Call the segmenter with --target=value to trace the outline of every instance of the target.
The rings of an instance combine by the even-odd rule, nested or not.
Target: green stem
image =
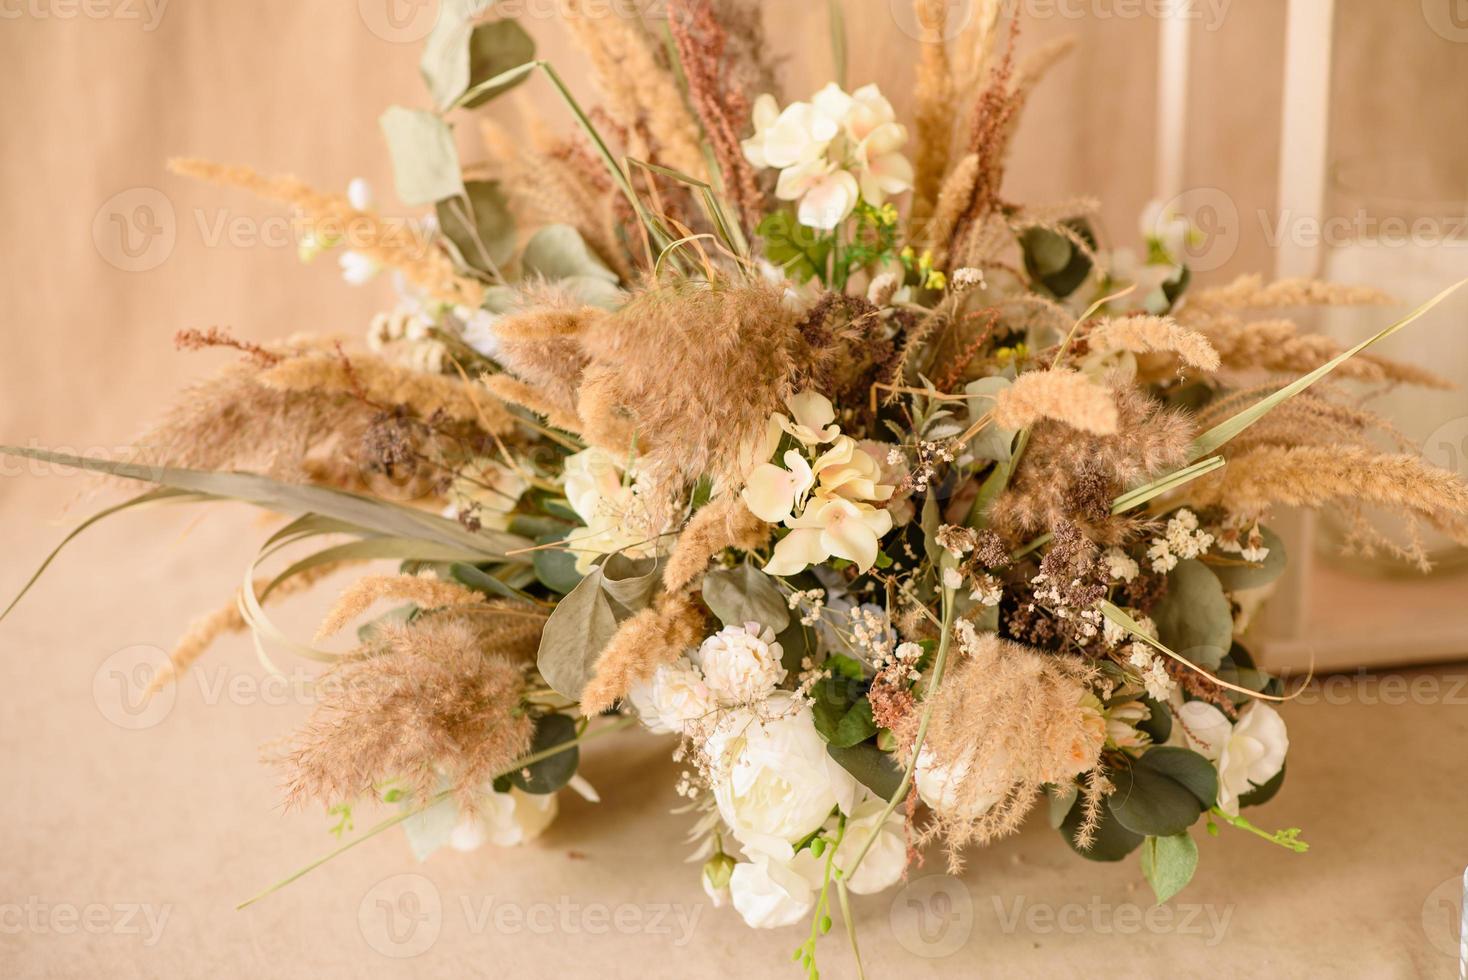
[[[866,980],[858,942],[855,923],[851,912],[847,888],[844,877],[838,877],[837,881],[838,897],[845,927],[856,965],[858,980]]]
[[[446,790],[434,795],[418,807],[405,810],[376,824],[361,836],[344,844],[236,906],[237,910],[244,909],[290,884],[341,854],[443,801],[454,791]],[[518,760],[495,777],[502,776],[556,755],[591,739],[625,728],[636,720],[628,715],[593,732],[589,732],[552,747],[528,755]]]
[[[1215,805],[1210,811],[1212,815],[1234,827],[1254,834],[1270,842],[1297,853],[1305,853],[1309,848],[1309,844],[1298,839],[1300,828],[1292,828],[1271,833],[1258,827],[1242,816],[1230,815]]]
[[[911,757],[898,788],[889,801],[880,818],[850,866],[844,870],[846,879],[854,876],[862,861],[884,829],[887,821],[906,797],[912,784],[916,764],[928,730],[934,706],[934,698],[944,675],[949,652],[955,608],[952,589],[943,589],[942,627],[939,645],[935,658],[932,677],[924,696],[924,708],[911,753]]]

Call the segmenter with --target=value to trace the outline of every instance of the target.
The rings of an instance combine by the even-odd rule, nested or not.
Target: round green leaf
[[[1261,805],[1271,800],[1278,792],[1282,786],[1285,779],[1286,766],[1282,766],[1279,772],[1264,784],[1256,787],[1239,797],[1239,807],[1248,807]]]
[[[517,243],[515,222],[507,198],[498,181],[465,182],[465,195],[436,202],[435,209],[439,226],[457,251],[460,260],[466,267],[486,273],[507,263],[513,258]]]
[[[1204,808],[1193,793],[1175,780],[1139,765],[1117,772],[1113,778],[1117,789],[1107,797],[1107,805],[1110,811],[1123,826],[1136,834],[1151,836],[1169,836],[1183,832],[1196,821]]]
[[[534,40],[516,21],[507,19],[488,22],[475,27],[469,41],[469,83],[465,88],[471,88],[507,72],[534,59],[536,50]],[[528,75],[519,75],[511,80],[487,89],[464,104],[469,108],[477,107],[525,81]]]
[[[1261,525],[1260,530],[1268,553],[1262,563],[1247,563],[1236,555],[1220,556],[1229,559],[1228,563],[1209,562],[1208,566],[1218,579],[1223,589],[1230,592],[1269,585],[1281,576],[1287,564],[1287,553],[1282,541],[1273,531]]]
[[[1093,861],[1114,862],[1122,860],[1142,843],[1144,835],[1136,833],[1123,826],[1110,811],[1103,807],[1091,847],[1083,848],[1076,844],[1075,838],[1084,816],[1084,805],[1078,801],[1072,808],[1061,824],[1060,831],[1070,847],[1083,857]]]
[[[1176,781],[1190,791],[1204,807],[1211,807],[1217,799],[1217,772],[1213,764],[1201,755],[1191,750],[1175,746],[1155,746],[1146,752],[1138,762],[1137,766]]]
[[[575,774],[579,763],[579,747],[573,746],[509,774],[510,781],[525,792],[540,795],[551,793],[565,786]],[[551,714],[540,717],[537,721],[530,752],[536,753],[551,749],[571,741],[576,737],[576,722],[567,715]]]
[[[1231,607],[1217,576],[1205,565],[1194,558],[1180,562],[1168,576],[1168,593],[1151,613],[1162,643],[1180,656],[1209,671],[1216,671],[1232,644],[1234,622]]]
[[[1165,903],[1183,889],[1192,879],[1198,863],[1198,852],[1196,844],[1187,833],[1165,837],[1148,837],[1142,848],[1141,862],[1144,875],[1153,889],[1158,904]]]

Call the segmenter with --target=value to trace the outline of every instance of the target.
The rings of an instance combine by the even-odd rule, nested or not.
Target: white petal
[[[765,463],[756,467],[751,473],[740,498],[755,516],[770,523],[778,523],[790,518],[796,499],[795,478],[789,471],[770,463]]]
[[[834,230],[853,212],[860,195],[860,191],[856,178],[846,171],[837,171],[825,177],[801,197],[798,209],[798,219],[803,225],[823,230]]]
[[[763,568],[767,574],[781,576],[794,575],[811,565],[825,561],[830,555],[822,545],[822,531],[818,529],[796,529],[777,543],[771,558]]]
[[[1202,701],[1194,700],[1185,702],[1176,711],[1176,716],[1183,730],[1185,738],[1193,749],[1214,762],[1218,760],[1232,733],[1232,727],[1227,717],[1217,707]]]

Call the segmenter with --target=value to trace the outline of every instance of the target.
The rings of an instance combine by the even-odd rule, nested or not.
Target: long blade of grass
[[[847,50],[847,35],[843,0],[828,0],[828,15],[834,79],[837,85],[844,90],[847,86],[848,57]]]
[[[80,457],[40,449],[0,446],[0,454],[19,456],[155,484],[208,497],[238,500],[287,515],[319,514],[354,526],[363,532],[417,539],[462,549],[482,558],[504,559],[507,553],[531,544],[518,536],[492,531],[471,532],[458,523],[421,510],[375,498],[320,486],[286,483],[253,473],[204,471]]]
[[[1171,659],[1206,678],[1211,682],[1227,689],[1261,700],[1277,702],[1287,702],[1298,696],[1299,691],[1290,696],[1281,696],[1269,695],[1224,681],[1176,653],[1143,630],[1140,625],[1124,611],[1107,600],[1101,600],[1100,609],[1105,617],[1134,637]]]
[[[634,158],[627,157],[628,163],[682,183],[696,190],[704,210],[719,235],[732,252],[743,258],[748,256],[749,245],[738,223],[731,220],[727,209],[712,186],[706,182],[690,176],[674,169],[654,164]]]
[[[1288,385],[1205,432],[1193,441],[1188,458],[1190,462],[1212,453],[1254,424],[1283,402],[1305,390],[1329,374],[1346,361],[1373,345],[1393,335],[1440,304],[1468,281],[1462,280],[1444,290],[1408,314],[1377,333]]]
[[[0,621],[4,620],[37,582],[64,548],[87,529],[110,516],[132,508],[165,501],[184,502],[191,500],[208,499],[182,490],[167,488],[158,488],[118,504],[106,508],[92,515],[72,529],[47,556],[0,615]]]

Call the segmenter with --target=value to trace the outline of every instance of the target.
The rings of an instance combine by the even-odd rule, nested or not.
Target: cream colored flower
[[[741,496],[749,510],[763,521],[778,523],[790,518],[796,508],[804,505],[806,496],[814,483],[814,476],[809,462],[797,451],[791,450],[784,454],[785,469],[768,462],[759,465],[751,472]]]
[[[1283,766],[1288,748],[1288,735],[1284,721],[1274,709],[1261,702],[1251,703],[1240,712],[1238,721],[1232,724],[1218,708],[1204,701],[1187,701],[1175,710],[1188,745],[1216,765],[1219,781],[1218,806],[1231,816],[1239,813],[1239,798],[1276,776]]]
[[[687,658],[681,657],[673,663],[660,665],[651,678],[634,684],[628,692],[630,701],[645,726],[655,733],[683,733],[689,724],[710,715],[717,707],[714,697],[698,669]]]
[[[564,469],[564,491],[572,508],[588,526],[572,531],[566,541],[576,554],[576,569],[583,574],[588,573],[599,556],[620,552],[632,558],[652,557],[659,552],[663,539],[649,527],[636,478],[628,479],[615,459],[600,448],[590,448],[566,458]]]
[[[746,850],[787,861],[794,855],[793,845],[821,827],[834,808],[849,811],[857,788],[853,778],[826,753],[826,743],[816,730],[810,706],[790,693],[776,691],[755,710],[742,707],[725,712],[703,749],[713,774],[713,794],[721,817]]]
[[[782,664],[783,650],[771,628],[753,621],[740,626],[728,626],[704,640],[694,656],[694,661],[701,670],[707,691],[723,705],[744,704],[766,698],[785,678],[788,672]]]
[[[814,390],[807,390],[794,395],[787,403],[791,417],[776,414],[773,418],[786,432],[808,447],[830,442],[838,437],[841,428],[834,424],[835,412],[829,399]]]
[[[907,865],[907,844],[903,830],[905,815],[898,809],[883,822],[882,816],[888,801],[869,796],[856,805],[846,824],[844,835],[834,857],[834,864],[844,872],[864,846],[875,830],[877,837],[854,875],[847,877],[846,882],[851,891],[857,894],[872,894],[885,890],[900,881]]]
[[[765,570],[768,574],[782,576],[796,574],[809,566],[836,557],[852,561],[862,573],[870,569],[878,557],[880,538],[893,528],[891,515],[868,504],[817,494],[799,518],[790,524],[793,530],[778,542]]]
[[[788,863],[763,855],[756,856],[755,860],[736,864],[730,876],[728,887],[733,906],[749,927],[756,928],[777,928],[797,923],[806,916],[815,903],[818,877],[822,872],[819,862],[805,849]]]
[[[475,813],[463,815],[449,836],[449,845],[458,851],[473,851],[487,843],[503,847],[518,846],[538,838],[555,818],[558,808],[556,794],[528,794],[513,786],[508,792],[488,791],[480,795],[480,805]]]

